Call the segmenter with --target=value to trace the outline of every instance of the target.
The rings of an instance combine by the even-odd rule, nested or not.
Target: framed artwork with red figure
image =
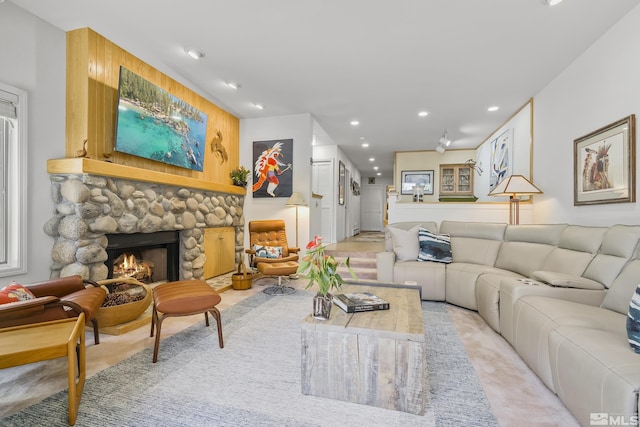
[[[293,143],[293,139],[282,139],[284,140],[253,141],[253,156],[254,172],[252,191],[254,198],[283,197],[290,197],[292,193],[293,158],[292,153]]]

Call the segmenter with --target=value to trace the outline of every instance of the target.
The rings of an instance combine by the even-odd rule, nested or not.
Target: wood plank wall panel
[[[67,32],[67,75],[66,158],[76,157],[76,153],[83,148],[83,140],[88,139],[87,151],[90,158],[98,160],[109,160],[117,164],[225,184],[231,183],[229,172],[239,165],[239,119],[204,98],[88,28],[84,28]],[[207,114],[208,118],[203,172],[194,171],[121,153],[114,152],[118,81],[121,65]],[[210,142],[216,135],[218,129],[223,135],[223,145],[228,155],[228,161],[224,163],[211,151]]]

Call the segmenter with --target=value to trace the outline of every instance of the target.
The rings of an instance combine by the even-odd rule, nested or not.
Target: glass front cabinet
[[[440,167],[440,196],[473,196],[473,169],[470,167],[463,164],[442,164]]]

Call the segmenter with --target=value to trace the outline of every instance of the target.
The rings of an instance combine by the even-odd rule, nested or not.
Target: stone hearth
[[[55,241],[52,252],[51,279],[77,274],[94,281],[106,279],[109,272],[105,263],[107,256],[108,234],[152,233],[162,231],[178,231],[180,238],[180,256],[179,279],[203,279],[205,262],[204,245],[204,228],[234,226],[236,241],[236,263],[243,257],[244,219],[243,210],[244,196],[163,184],[87,174],[55,174],[50,177],[52,184],[52,195],[55,207],[55,215],[43,227],[46,234],[53,237]]]

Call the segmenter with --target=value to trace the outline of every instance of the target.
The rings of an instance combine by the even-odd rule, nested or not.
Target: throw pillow
[[[452,263],[452,256],[450,236],[446,234],[435,234],[421,227],[420,226],[418,233],[419,245],[420,247],[417,261],[431,261],[445,263]]]
[[[409,260],[414,261],[417,259],[419,251],[418,230],[421,227],[417,226],[416,227],[406,230],[390,227],[388,229],[391,236],[393,252],[394,252],[398,261],[404,261]]]
[[[640,285],[638,285],[632,297],[629,308],[626,326],[627,328],[627,334],[629,343],[634,352],[640,354]]]
[[[257,257],[274,259],[278,259],[282,258],[282,247],[278,246],[274,246],[254,245],[254,249]]]
[[[26,300],[31,300],[36,298],[27,288],[22,285],[14,283],[6,286],[0,290],[0,304],[2,304]]]

